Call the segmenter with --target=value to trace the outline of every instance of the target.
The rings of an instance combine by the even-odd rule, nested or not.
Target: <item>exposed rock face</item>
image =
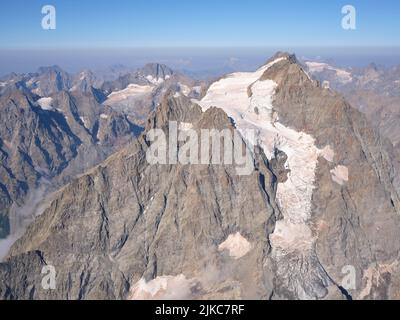
[[[39,200],[39,194],[34,190],[35,196],[28,192],[38,187],[42,198],[47,192],[67,183],[71,178],[103,160],[141,132],[141,128],[135,124],[140,118],[143,124],[143,116],[133,113],[126,115],[121,111],[102,104],[107,98],[102,90],[93,87],[102,84],[90,70],[83,71],[76,75],[71,75],[57,66],[39,68],[37,72],[23,75],[11,74],[1,79],[1,104],[5,106],[1,111],[7,115],[3,117],[3,130],[0,134],[3,164],[0,212],[0,241],[16,228],[10,220],[10,210],[20,213],[20,209],[27,205],[27,198],[35,199],[35,207]],[[140,105],[147,115],[171,86],[177,86],[180,75],[166,87],[160,85],[175,73],[165,65],[150,64],[134,73],[137,77],[152,85],[149,100],[140,97]],[[25,155],[21,161],[20,151],[16,153],[13,151],[22,149]],[[21,106],[25,106],[26,112],[15,112]],[[30,210],[27,218],[30,219],[35,210]],[[2,256],[2,243],[0,243],[0,260]],[[149,105],[148,109],[143,107]]]
[[[60,290],[46,292],[40,288],[40,283],[30,282],[28,290],[15,286],[10,290],[3,289],[11,286],[7,279],[0,294],[5,298],[29,298],[32,291],[35,298],[127,298],[130,288],[142,278],[149,281],[163,275],[168,276],[183,274],[197,285],[190,290],[194,297],[235,297],[240,287],[240,297],[247,298],[271,295],[270,279],[263,266],[269,247],[267,235],[272,231],[275,219],[274,208],[268,196],[273,194],[273,175],[268,170],[263,160],[259,164],[259,169],[248,176],[239,177],[232,166],[202,165],[162,165],[152,166],[147,163],[145,153],[148,145],[143,138],[134,143],[61,190],[57,199],[30,227],[10,253],[10,258],[19,260],[20,255],[36,247],[45,262],[55,266]],[[229,119],[221,110],[215,108],[203,114],[200,108],[183,98],[166,100],[148,124],[148,128],[155,126],[166,129],[170,120],[189,122],[196,128],[233,128]],[[219,252],[218,247],[230,235],[239,231],[251,244],[252,250],[246,255],[246,259],[234,259],[225,252]],[[13,272],[18,270],[8,267],[8,261],[2,268],[4,279],[14,278]]]
[[[10,220],[10,210],[18,216],[21,207],[26,206],[30,195],[35,205],[46,192],[47,187],[52,187],[48,191],[60,186],[70,179],[75,174],[82,172],[105,159],[108,155],[117,150],[126,142],[133,139],[135,134],[140,134],[140,128],[135,126],[122,114],[100,105],[91,93],[82,93],[78,92],[70,93],[64,91],[45,98],[41,98],[32,94],[26,89],[14,89],[0,97],[1,122],[0,137],[0,173],[1,181],[0,196],[2,200],[0,204],[0,238],[3,238],[13,231]],[[41,196],[34,190],[44,187]],[[37,195],[30,194],[30,190]]]
[[[33,92],[38,95],[43,96],[48,96],[52,94],[60,91],[67,90],[71,87],[72,77],[66,72],[57,66],[53,66],[49,67],[41,67],[36,74],[29,75],[30,79],[26,83],[27,87]]]
[[[172,121],[176,121],[182,130],[223,129],[241,133],[244,138],[238,141],[228,139],[228,143],[251,149],[254,168],[249,175],[238,175],[233,164],[149,164],[145,156],[151,142],[144,135],[57,192],[47,207],[12,248],[5,262],[0,265],[0,296],[5,299],[122,299],[127,298],[254,299],[339,299],[398,298],[400,287],[398,261],[400,241],[397,235],[400,225],[398,188],[392,184],[396,174],[393,168],[391,146],[374,131],[361,113],[352,108],[341,96],[322,88],[308,77],[294,56],[280,53],[254,73],[236,73],[222,78],[210,85],[202,100],[192,101],[184,95],[165,97],[146,123],[146,132],[157,127],[167,132]],[[43,290],[40,270],[47,264],[54,266],[57,273],[55,290]],[[342,270],[355,270],[354,286],[344,287]],[[253,140],[245,139],[247,129],[255,129],[257,133]]]
[[[158,81],[162,80],[164,81],[170,78],[174,73],[174,71],[165,65],[156,63],[149,63],[139,70],[138,73],[144,76],[150,81]]]
[[[1,135],[1,191],[2,195],[1,208],[1,222],[0,233],[3,238],[9,232],[8,211],[13,202],[21,205],[30,187],[36,186],[41,176],[51,172],[55,174],[63,170],[71,159],[76,155],[79,142],[79,138],[71,133],[63,117],[42,109],[35,103],[32,95],[28,95],[18,90],[14,90],[10,94],[4,95],[0,98],[1,120]]]
[[[70,89],[70,91],[77,91],[86,93],[90,92],[95,89],[93,88],[98,88],[102,86],[103,81],[96,76],[92,71],[88,70],[84,70],[78,74],[73,78],[72,83]]]

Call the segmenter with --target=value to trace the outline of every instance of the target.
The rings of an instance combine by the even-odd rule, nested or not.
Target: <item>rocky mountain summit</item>
[[[122,110],[133,118],[138,124],[144,124],[149,115],[163,99],[164,95],[169,93],[182,94],[194,98],[199,97],[205,84],[204,82],[194,80],[189,77],[174,71],[165,65],[156,63],[151,63],[133,72],[125,74],[119,77],[114,81],[109,81],[104,83],[101,88],[107,97],[103,104],[108,105],[117,110]]]
[[[0,296],[4,299],[341,299],[400,299],[399,249],[400,205],[399,190],[394,182],[398,174],[395,163],[399,155],[390,142],[380,136],[362,113],[352,107],[343,97],[313,80],[293,55],[279,53],[254,72],[240,72],[227,75],[214,82],[199,96],[174,92],[164,95],[145,123],[145,133],[106,160],[75,179],[56,192],[19,240],[14,244],[0,267]],[[233,163],[207,164],[180,163],[150,164],[146,156],[151,144],[148,134],[153,129],[161,129],[170,138],[172,123],[177,123],[180,134],[198,132],[205,129],[223,130],[240,135],[240,140],[225,136],[220,141],[223,148],[238,147],[242,150],[250,150],[252,171],[241,176]],[[53,266],[56,273],[56,287],[48,290],[42,286],[43,266]],[[85,127],[93,138],[94,126],[88,118]],[[178,151],[186,148],[183,140],[177,144]],[[256,132],[252,140],[245,135],[248,131]]]

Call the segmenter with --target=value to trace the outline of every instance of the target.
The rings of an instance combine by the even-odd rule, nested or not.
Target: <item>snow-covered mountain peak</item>
[[[287,77],[291,77],[293,70],[304,74],[312,81],[300,65],[298,69],[291,67],[291,63],[297,64],[295,58],[281,54],[254,72],[242,72],[230,74],[211,85],[203,99],[198,102],[204,111],[213,106],[221,108],[234,120],[236,127],[244,137],[248,137],[247,130],[251,129],[255,131],[255,139],[248,143],[260,146],[270,161],[275,158],[277,152],[283,152],[287,157],[285,168],[287,172],[287,179],[278,184],[276,198],[284,219],[278,222],[276,231],[270,238],[275,259],[279,260],[283,252],[289,252],[300,250],[301,254],[311,251],[315,241],[309,223],[311,217],[312,197],[315,186],[315,173],[319,156],[332,161],[333,156],[326,156],[326,149],[331,150],[329,146],[322,150],[316,146],[314,137],[304,132],[300,132],[281,123],[278,112],[274,109],[275,93],[281,82],[285,83]],[[273,66],[277,66],[278,70],[270,70]],[[287,61],[289,65],[285,63],[278,66],[283,61]]]

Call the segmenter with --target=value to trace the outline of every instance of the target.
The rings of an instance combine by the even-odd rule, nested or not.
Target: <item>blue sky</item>
[[[199,47],[285,46],[400,46],[400,1],[396,0],[349,0],[345,1],[333,0],[287,0],[283,1],[257,0],[203,0],[199,1],[157,0],[114,0],[110,1],[94,0],[49,0],[45,1],[33,0],[2,0],[0,16],[0,48],[105,48],[128,47]],[[57,29],[49,31],[41,30],[41,7],[46,4],[53,4],[57,10]],[[341,28],[341,7],[350,3],[357,9],[357,29],[353,31],[346,31]]]
[[[370,62],[389,65],[400,64],[400,1],[396,0],[247,0],[41,0],[1,0],[0,9],[0,75],[12,72],[26,72],[36,70],[39,66],[57,64],[69,71],[76,72],[84,68],[99,69],[116,64],[123,64],[130,67],[136,67],[148,62],[162,62],[174,68],[200,71],[227,72],[231,70],[252,70],[278,50],[296,53],[298,57],[332,59],[342,65],[364,65]],[[346,4],[354,5],[357,15],[357,30],[345,31],[341,25],[342,16],[341,9]],[[43,16],[41,10],[44,5],[54,5],[56,9],[57,30],[42,30],[41,23]]]

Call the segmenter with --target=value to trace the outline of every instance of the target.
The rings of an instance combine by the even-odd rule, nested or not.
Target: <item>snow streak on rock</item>
[[[105,104],[111,104],[120,102],[129,98],[136,97],[140,97],[147,94],[151,93],[154,87],[152,86],[144,85],[130,84],[128,87],[122,90],[113,92],[109,95],[107,100],[106,100]]]
[[[44,110],[53,110],[52,103],[53,103],[53,99],[50,97],[46,97],[39,99],[37,102],[40,107]]]
[[[251,245],[249,241],[245,238],[238,232],[235,234],[229,235],[227,239],[222,243],[218,246],[219,251],[227,250],[229,251],[229,255],[235,259],[238,259],[242,257],[247,254],[250,250],[251,249]]]
[[[344,183],[348,181],[348,169],[346,166],[338,165],[332,170],[331,171],[332,176],[332,180],[339,184],[339,185],[343,185]]]
[[[154,279],[148,282],[143,278],[138,281],[131,289],[129,299],[132,300],[174,300],[189,299],[191,296],[191,288],[193,284],[191,280],[186,279],[186,277],[182,274],[175,276],[161,276]]]

